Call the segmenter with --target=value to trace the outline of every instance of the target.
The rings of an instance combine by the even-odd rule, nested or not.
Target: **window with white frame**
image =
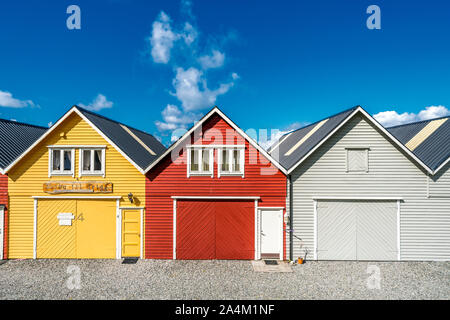
[[[98,148],[92,149],[88,148],[84,148],[80,150],[80,176],[87,175],[104,176],[105,172],[105,148]]]
[[[358,172],[362,173],[370,171],[369,170],[369,148],[346,148],[346,155],[347,159],[346,170],[348,172]]]
[[[218,173],[219,177],[222,175],[239,175],[244,176],[245,151],[245,146],[231,146],[229,147],[225,147],[219,148],[219,156]]]
[[[213,153],[214,149],[209,147],[199,146],[191,146],[187,148],[188,154],[188,176],[195,175],[202,175],[213,176]]]
[[[52,148],[50,149],[49,170],[49,175],[74,175],[74,165],[75,149]]]

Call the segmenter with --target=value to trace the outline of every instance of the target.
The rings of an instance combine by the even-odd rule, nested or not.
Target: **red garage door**
[[[244,201],[214,201],[177,201],[176,254],[177,259],[254,259],[254,219],[255,211],[254,202]]]

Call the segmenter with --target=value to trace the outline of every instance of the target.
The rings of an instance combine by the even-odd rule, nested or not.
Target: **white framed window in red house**
[[[213,177],[213,172],[214,148],[212,147],[200,145],[193,145],[187,147],[187,154],[188,158],[187,165],[187,176],[209,176]]]
[[[232,146],[226,146],[218,148],[218,176],[240,176],[244,177],[245,157],[245,145],[234,145]]]

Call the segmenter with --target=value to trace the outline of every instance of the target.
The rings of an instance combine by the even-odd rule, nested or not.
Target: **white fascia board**
[[[214,199],[233,200],[258,200],[261,198],[258,196],[173,196],[170,198],[175,199]]]
[[[435,170],[434,171],[432,174],[434,175],[440,171],[448,162],[449,164],[450,158],[450,157],[445,161]]]
[[[332,136],[352,118],[359,112],[366,116],[367,119],[384,133],[388,138],[402,149],[427,171],[431,174],[434,172],[427,166],[408,149],[391,134],[380,124],[361,107],[358,107],[343,121],[321,141],[301,159],[293,166],[287,171],[287,174],[290,174],[304,161],[316,150]]]
[[[396,196],[390,197],[366,197],[362,196],[362,197],[355,196],[351,197],[339,196],[313,196],[312,199],[315,200],[378,200],[401,201],[404,199],[401,197],[394,197]]]
[[[246,140],[261,153],[282,172],[286,175],[287,173],[285,169],[271,156],[251,138],[244,132],[222,112],[215,106],[208,114],[203,117],[201,121],[198,122],[188,131],[175,143],[168,149],[156,160],[146,168],[145,173],[146,173],[158,163],[167,155],[193,133],[197,129],[208,119],[215,113],[219,115],[234,129]]]
[[[4,168],[4,173],[6,173],[13,167],[35,147],[48,136],[65,120],[74,112],[75,112],[95,130],[99,134],[111,145],[125,158],[140,172],[144,175],[144,170],[140,167],[130,158],[116,145],[98,128],[78,110],[76,106],[74,106],[64,115],[49,129],[37,140],[26,150],[17,158],[5,169]]]

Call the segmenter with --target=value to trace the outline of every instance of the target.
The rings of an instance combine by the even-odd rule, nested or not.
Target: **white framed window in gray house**
[[[366,147],[360,147],[356,148],[351,147],[345,148],[346,154],[346,172],[351,173],[369,173],[369,152],[370,148]]]
[[[187,153],[188,157],[187,166],[187,176],[213,176],[213,162],[214,148],[206,146],[198,145],[187,146]]]
[[[235,176],[240,176],[244,177],[245,152],[245,145],[234,145],[227,147],[229,146],[222,147],[218,149],[218,176],[224,176],[228,175]]]
[[[74,167],[75,149],[63,148],[59,147],[55,147],[49,146],[49,176],[74,176]]]
[[[79,167],[80,176],[105,176],[105,147],[96,147],[94,148],[90,147],[80,148],[80,169]]]

